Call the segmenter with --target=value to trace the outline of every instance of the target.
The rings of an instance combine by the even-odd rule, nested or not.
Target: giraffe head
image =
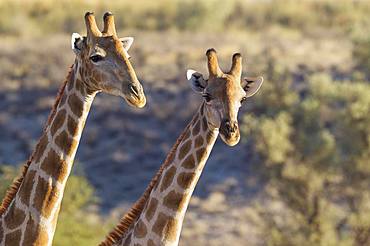
[[[75,52],[78,63],[78,67],[81,78],[88,88],[94,91],[101,91],[118,96],[122,97],[127,101],[129,105],[141,108],[145,106],[146,102],[146,98],[144,94],[142,86],[138,80],[129,59],[128,51],[133,41],[132,37],[117,38],[113,15],[109,12],[104,14],[104,27],[102,33],[98,28],[93,13],[87,12],[85,15],[85,20],[87,31],[87,35],[83,37],[77,33],[73,33],[71,42],[73,51]]]
[[[242,56],[238,53],[234,54],[232,58],[232,65],[230,71],[226,73],[222,72],[218,64],[216,52],[214,49],[209,49],[206,53],[208,64],[209,78],[205,79],[202,74],[193,70],[187,70],[187,78],[191,83],[193,90],[202,95],[205,101],[204,105],[205,115],[208,123],[208,127],[212,129],[219,129],[222,140],[228,145],[233,146],[237,144],[240,139],[240,135],[237,118],[239,109],[244,102],[258,91],[263,82],[263,78],[259,77],[253,78],[249,77],[241,78],[242,68]]]

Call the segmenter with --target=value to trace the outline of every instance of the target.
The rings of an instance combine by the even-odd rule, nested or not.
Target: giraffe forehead
[[[113,36],[108,36],[104,37],[99,37],[96,41],[96,46],[108,52],[117,53],[121,53],[125,51],[123,47],[122,43],[117,37]]]
[[[229,75],[225,75],[224,77],[218,78],[213,79],[209,81],[209,84],[207,90],[210,93],[215,97],[224,100],[227,102],[232,101],[233,97],[234,98],[240,99],[239,98],[244,92],[243,88],[241,87],[240,80],[236,79],[233,77]]]
[[[113,36],[103,36],[101,37],[97,37],[89,43],[87,43],[88,51],[88,55],[90,55],[94,53],[100,53],[104,55],[119,54],[125,53],[121,42],[117,37]]]

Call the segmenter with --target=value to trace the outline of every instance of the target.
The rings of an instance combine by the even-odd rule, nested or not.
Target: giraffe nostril
[[[135,85],[130,85],[129,88],[130,86],[130,90],[135,96],[139,97],[139,88]]]
[[[234,122],[229,120],[225,120],[224,123],[224,127],[227,132],[232,134],[237,132],[238,130],[238,126],[237,122]]]
[[[226,128],[229,132],[231,129],[231,127],[229,122],[226,122],[225,125]]]
[[[234,123],[232,127],[231,133],[232,132],[234,133],[238,131],[238,127],[237,123]]]
[[[225,120],[224,123],[225,128],[229,133],[231,131],[231,127],[230,122],[229,120]]]

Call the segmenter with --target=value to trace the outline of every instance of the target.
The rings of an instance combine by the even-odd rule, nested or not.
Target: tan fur
[[[21,174],[13,183],[9,189],[7,191],[5,197],[4,197],[0,207],[0,216],[5,212],[14,198],[19,189],[20,185],[21,185],[29,167],[34,158],[35,154],[35,153],[40,146],[40,142],[41,138],[40,139],[36,146],[35,150],[32,154],[29,159],[23,167]],[[43,129],[43,133],[44,133],[47,127],[51,122],[56,112],[56,110],[58,106],[63,95],[64,90],[67,84],[71,79],[73,72],[72,66],[66,78],[66,79],[62,85],[59,90],[51,112],[48,117],[47,123],[45,125]]]

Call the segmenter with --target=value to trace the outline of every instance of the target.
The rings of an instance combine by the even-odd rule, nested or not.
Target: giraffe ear
[[[77,54],[79,54],[81,51],[83,42],[83,38],[80,34],[76,33],[73,33],[71,38],[71,42],[72,50]]]
[[[246,97],[250,97],[254,95],[260,88],[263,82],[263,77],[259,76],[261,77],[244,77],[241,83],[241,85],[245,91],[246,93]]]
[[[128,51],[130,48],[134,40],[134,38],[132,37],[122,37],[124,38],[120,38],[120,40],[122,43],[125,50]]]
[[[207,81],[204,79],[202,74],[194,70],[190,69],[188,69],[186,75],[188,80],[191,84],[192,89],[196,92],[199,93],[203,93],[203,92],[207,85]]]

